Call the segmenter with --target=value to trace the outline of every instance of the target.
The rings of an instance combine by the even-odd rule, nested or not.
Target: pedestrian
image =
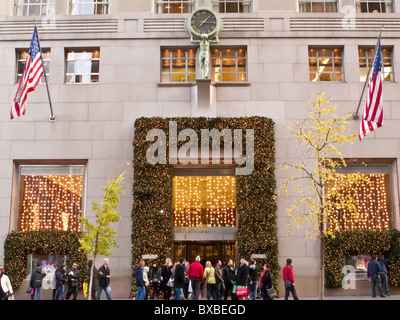
[[[375,288],[377,286],[381,297],[385,297],[385,296],[382,291],[381,281],[380,277],[381,269],[380,263],[377,261],[377,257],[376,256],[372,256],[370,262],[369,260],[367,271],[367,275],[370,281],[371,281],[372,289],[372,297],[376,297],[376,293]]]
[[[295,288],[294,276],[292,262],[292,258],[291,260],[290,258],[286,260],[286,265],[283,269],[283,279],[285,286],[285,300],[288,300],[289,294],[289,292],[291,292],[294,300],[298,300],[298,297]]]
[[[224,294],[224,284],[223,277],[222,272],[223,274],[222,264],[221,260],[218,260],[216,265],[215,268],[216,290],[216,300],[222,300],[222,298]]]
[[[257,292],[259,280],[259,268],[257,265],[255,260],[253,258],[250,262],[249,268],[250,288],[249,286],[250,295],[250,299],[252,300],[256,300],[257,296]]]
[[[158,299],[160,289],[161,277],[161,268],[158,266],[156,261],[153,261],[153,266],[152,268],[150,280],[151,280],[153,291],[153,299],[156,300]]]
[[[91,292],[91,299],[94,300],[100,300],[96,297],[99,289],[99,288],[98,270],[94,265],[93,260],[88,260],[88,266],[86,276],[87,274],[88,292],[89,290],[92,269],[93,267],[93,278]]]
[[[170,300],[171,292],[171,288],[172,287],[168,286],[168,282],[172,275],[172,268],[173,266],[172,261],[170,258],[166,258],[166,262],[161,271],[161,282],[160,286],[164,296],[164,300]]]
[[[247,283],[249,274],[249,270],[248,263],[244,258],[241,258],[239,267],[237,271],[235,285],[239,288],[247,287]],[[243,299],[245,298],[244,296]]]
[[[185,282],[185,268],[184,264],[186,260],[184,257],[181,257],[179,262],[175,267],[174,277],[175,295],[174,293],[175,300],[183,300],[183,290]]]
[[[13,290],[9,277],[6,275],[5,270],[3,267],[0,267],[0,278],[1,276],[0,283],[1,284],[0,286],[3,293],[2,300],[14,300],[14,294]]]
[[[211,296],[213,300],[216,300],[216,288],[215,270],[212,266],[211,262],[207,260],[206,264],[206,268],[204,270],[204,274],[203,278],[205,283],[204,287],[206,287],[207,293],[207,300],[211,300]]]
[[[387,274],[388,272],[385,264],[389,262],[389,259],[380,259],[377,261],[379,261],[381,269],[381,274],[380,272],[381,279],[381,283],[383,294],[387,296],[390,296],[388,284],[388,278]]]
[[[70,296],[73,295],[73,300],[76,300],[78,295],[78,287],[79,283],[80,273],[79,268],[78,270],[77,265],[75,262],[72,264],[72,268],[67,271],[66,280],[67,278],[68,287],[68,291],[66,296],[66,300],[69,300]]]
[[[230,258],[224,268],[223,266],[222,272],[222,276],[224,281],[225,289],[224,296],[224,300],[227,300],[229,293],[231,293],[231,300],[233,296],[232,290],[233,288],[233,284],[235,277],[235,271],[233,266],[233,262]]]
[[[258,287],[260,288],[260,292],[262,293],[263,300],[274,300],[269,296],[268,291],[268,289],[272,288],[272,278],[271,274],[270,265],[269,264],[265,264],[264,266],[264,270],[260,278],[259,277]]]
[[[39,300],[40,298],[40,294],[42,285],[42,281],[46,274],[42,272],[42,269],[40,263],[37,263],[37,267],[32,271],[30,279],[30,286],[33,290],[30,297],[30,300]]]
[[[145,284],[143,278],[143,274],[144,260],[142,259],[136,269],[135,275],[136,281],[137,293],[136,300],[144,300],[145,296]]]
[[[143,274],[143,278],[145,285],[145,296],[144,300],[148,300],[148,291],[149,281],[148,277],[149,267],[145,265],[145,261],[143,261],[144,265],[142,270]]]
[[[184,277],[185,275],[184,287],[183,292],[185,300],[186,299],[188,299],[189,295],[189,285],[190,281],[188,277],[189,262],[186,260],[185,259],[184,268]]]
[[[61,297],[61,301],[65,299],[64,293],[66,277],[66,269],[65,265],[62,265],[56,270],[55,275],[55,281],[56,291],[56,295],[54,299],[57,300]]]
[[[1,285],[0,286],[0,301],[4,300],[4,292]],[[1,271],[0,272],[0,282],[1,280],[2,275]],[[2,264],[1,266],[0,264],[0,270],[3,268]]]
[[[195,261],[189,265],[188,274],[189,279],[190,279],[193,292],[194,296],[194,300],[199,300],[200,289],[200,285],[203,279],[204,273],[203,267],[200,263],[201,258],[199,257],[201,256],[196,256]]]
[[[107,301],[108,300],[112,300],[111,297],[110,277],[109,259],[105,258],[104,257],[103,264],[99,269],[98,271],[99,277],[99,281],[98,285],[99,287],[97,293],[97,299],[100,300],[101,294],[104,289],[106,296]]]

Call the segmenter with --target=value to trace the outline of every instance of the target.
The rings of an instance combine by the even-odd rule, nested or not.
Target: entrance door
[[[194,241],[190,242],[174,242],[174,261],[178,261],[181,256],[185,257],[187,261],[191,263],[195,261],[196,256],[200,256],[201,260],[200,263],[205,267],[206,261],[210,261],[214,266],[217,260],[221,260],[223,264],[226,264],[227,260],[231,259],[235,262],[235,243],[226,241],[213,241],[205,242]]]

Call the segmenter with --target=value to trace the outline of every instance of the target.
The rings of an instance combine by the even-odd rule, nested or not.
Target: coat
[[[178,263],[175,268],[174,280],[174,284],[175,288],[182,288],[184,287],[185,279],[185,267],[180,263]]]
[[[249,272],[249,268],[246,264],[242,264],[238,269],[236,277],[236,285],[241,286],[246,286]]]
[[[203,267],[198,261],[194,261],[196,262],[191,263],[189,267],[188,274],[189,279],[196,278],[203,280],[203,275],[204,277],[203,271]]]
[[[212,267],[206,267],[204,271],[204,279],[206,279],[207,283],[210,284],[214,284],[216,283],[215,274],[215,269]]]
[[[92,287],[92,291],[97,291],[99,288],[98,271],[96,267],[94,267],[93,272],[93,278]],[[87,278],[88,288],[90,284],[90,281],[91,267],[89,267],[86,274],[87,276]]]
[[[41,267],[37,267],[32,271],[30,281],[30,287],[33,288],[38,288],[42,287],[42,282],[43,278],[47,275],[44,273],[43,274]]]
[[[282,274],[283,272],[283,281],[289,280],[293,283],[292,284],[294,283],[294,279],[293,268],[291,265],[286,265],[283,269]]]
[[[55,275],[55,283],[56,287],[59,287],[65,284],[66,279],[65,270],[64,270],[60,268],[56,270]]]
[[[99,284],[98,282],[99,287],[104,287],[102,288],[109,286],[110,282],[110,278],[106,277],[110,275],[110,270],[108,266],[107,267],[103,265],[99,268],[98,272],[99,274]]]
[[[169,288],[167,285],[168,281],[172,275],[172,266],[168,266],[164,265],[161,271],[161,277],[163,278],[161,282],[161,288],[165,290]]]
[[[12,286],[9,277],[7,275],[3,274],[2,276],[1,274],[1,288],[6,296],[9,292],[10,295],[14,293],[13,292]]]
[[[143,278],[143,272],[140,266],[137,266],[136,272],[135,273],[136,283],[136,287],[145,287],[145,284]]]
[[[68,285],[74,287],[78,287],[78,283],[80,276],[80,271],[77,269],[75,269],[75,272],[73,269],[69,269],[67,273],[66,278],[68,282]]]
[[[222,276],[224,281],[226,282],[230,282],[234,281],[235,275],[233,268],[227,265],[223,267],[222,272]]]
[[[150,281],[153,282],[160,282],[161,280],[161,268],[157,266],[155,267],[153,267],[151,272]]]
[[[272,286],[272,280],[271,273],[270,269],[266,269],[262,274],[259,280],[259,287],[261,291],[262,292],[266,292],[268,288],[271,288]]]

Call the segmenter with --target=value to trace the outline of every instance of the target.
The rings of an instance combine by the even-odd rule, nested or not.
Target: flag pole
[[[353,114],[353,119],[355,119],[355,120],[359,118],[359,111],[362,100],[366,87],[372,67],[374,63],[374,60],[377,48],[379,43],[381,39],[381,35],[383,31],[384,27],[382,24],[380,31],[376,45],[372,56],[372,60],[369,67],[365,82],[364,83],[363,89],[360,97],[357,109]],[[368,61],[368,59],[365,60]]]
[[[43,70],[43,74],[45,79],[46,87],[49,101],[50,111],[51,112],[50,116],[49,121],[55,121],[56,119],[56,118],[53,111],[52,103],[51,99],[50,94],[47,77],[45,68],[43,60],[42,52],[39,37],[39,35],[37,31],[36,19],[34,19],[36,33],[38,38],[39,51],[40,53],[41,61]]]

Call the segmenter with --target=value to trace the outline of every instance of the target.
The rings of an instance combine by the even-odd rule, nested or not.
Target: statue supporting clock
[[[199,9],[195,11],[189,16],[187,26],[188,30],[191,35],[191,42],[199,43],[200,49],[199,59],[201,72],[201,76],[203,79],[208,78],[210,49],[210,44],[219,42],[218,38],[218,34],[220,27],[220,21],[218,15],[212,10],[207,8],[205,9]]]

